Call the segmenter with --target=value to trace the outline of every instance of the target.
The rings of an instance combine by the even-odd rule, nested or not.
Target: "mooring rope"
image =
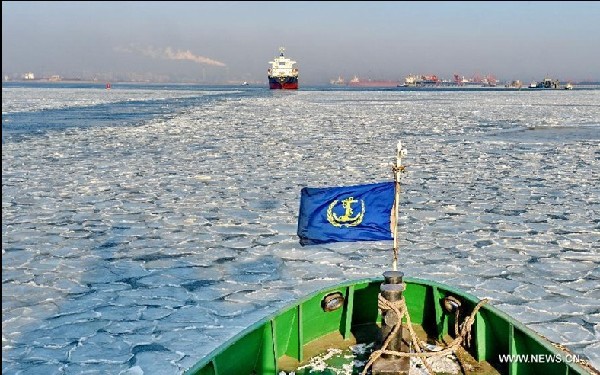
[[[477,313],[482,306],[489,301],[483,298],[475,307],[467,319],[460,325],[460,334],[445,348],[439,351],[433,352],[423,352],[418,342],[417,336],[413,329],[404,296],[398,301],[394,302],[388,301],[379,294],[378,297],[378,307],[382,310],[392,310],[398,318],[397,322],[379,350],[372,352],[366,365],[361,374],[366,375],[368,370],[379,357],[384,354],[400,357],[416,357],[420,358],[425,367],[430,374],[434,374],[434,371],[426,361],[426,358],[445,356],[449,354],[455,354],[457,350],[465,339],[470,340],[471,329]],[[406,318],[406,325],[410,333],[412,344],[417,352],[402,352],[387,350],[389,344],[401,327],[403,318]],[[459,326],[455,324],[455,329]],[[457,313],[456,318],[459,318]]]

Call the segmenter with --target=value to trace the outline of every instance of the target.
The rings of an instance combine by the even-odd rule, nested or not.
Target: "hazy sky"
[[[297,61],[302,85],[326,83],[340,75],[347,79],[354,75],[376,79],[403,80],[407,74],[435,74],[442,78],[451,78],[454,73],[467,76],[492,74],[502,80],[540,80],[547,76],[563,80],[600,80],[600,2],[376,2],[179,2],[175,1],[121,2],[42,2],[2,1],[2,75],[32,71],[38,76],[57,74],[67,77],[79,77],[99,73],[128,73],[160,75],[188,79],[266,81],[268,62],[278,54],[278,47],[285,46],[287,56]]]

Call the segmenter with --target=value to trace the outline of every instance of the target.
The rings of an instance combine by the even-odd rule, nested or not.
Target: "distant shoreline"
[[[15,87],[50,88],[54,87],[77,88],[93,88],[106,90],[133,87],[141,87],[145,86],[150,89],[161,88],[168,86],[179,89],[209,88],[220,89],[256,90],[258,89],[269,90],[268,83],[246,85],[227,83],[206,83],[158,82],[142,82],[122,81],[110,82],[74,80],[51,81],[50,80],[14,80],[2,82],[2,88]],[[525,85],[521,88],[501,85],[488,87],[474,86],[437,86],[433,85],[421,86],[372,87],[366,86],[346,86],[326,84],[301,85],[297,91],[381,91],[404,92],[512,92],[566,91],[600,90],[600,82],[584,82],[580,83],[573,83],[573,89],[565,90],[564,84],[557,88],[531,88]]]
[[[137,84],[148,85],[157,84],[180,85],[195,85],[218,86],[241,86],[241,83],[216,83],[194,82],[171,82],[149,81],[109,81],[74,79],[64,79],[58,80],[44,79],[22,80],[3,80],[2,84],[9,83],[31,84],[38,83],[52,84],[73,83],[100,84],[105,85],[106,83],[117,84]],[[329,83],[318,83],[316,84],[305,84],[305,86],[314,87],[360,88],[393,88],[390,86],[359,86],[337,85],[333,85]],[[560,82],[561,86],[570,83],[576,86],[600,86],[600,81],[584,81],[578,82],[568,81]],[[426,85],[418,88],[458,88],[462,89],[479,88],[483,87],[454,86],[444,85],[439,86],[431,85]],[[498,88],[515,88],[513,87],[506,87],[502,85],[486,87],[491,89]],[[253,87],[263,86],[263,83],[254,83],[247,85]],[[397,86],[397,88],[416,88],[413,86]],[[264,85],[268,86],[268,82],[265,81]],[[524,86],[521,88],[530,88]]]

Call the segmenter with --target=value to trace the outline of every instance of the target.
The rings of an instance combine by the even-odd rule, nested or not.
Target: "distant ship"
[[[269,89],[298,89],[298,69],[294,68],[293,66],[296,62],[284,56],[284,47],[279,47],[280,55],[269,62],[272,66],[268,70]]]
[[[346,83],[343,77],[339,76],[337,77],[339,78],[330,80],[330,84],[333,85],[345,85]]]
[[[404,85],[397,85],[400,87],[414,87],[429,86],[433,86],[437,85],[441,82],[436,75],[422,75],[418,76],[411,74],[404,78]]]
[[[560,85],[559,81],[555,79],[545,78],[543,81],[539,82],[532,82],[529,88],[540,89],[558,89]]]
[[[397,87],[418,87],[431,86],[435,86],[439,85],[442,81],[438,79],[437,75],[411,75],[406,76],[403,84],[398,84]]]
[[[360,79],[359,77],[355,76],[348,82],[348,86],[361,87],[396,87],[398,84],[398,81],[382,80]]]
[[[405,77],[404,83],[398,85],[398,87],[423,87],[432,88],[459,87],[463,88],[478,87],[496,87],[497,81],[491,74],[483,78],[477,76],[472,79],[468,79],[463,76],[462,77],[457,74],[454,74],[454,80],[447,80],[441,79],[436,75],[412,75],[412,74]]]
[[[515,80],[511,82],[506,84],[505,87],[508,88],[516,88],[520,89],[523,87],[523,83],[519,80]]]

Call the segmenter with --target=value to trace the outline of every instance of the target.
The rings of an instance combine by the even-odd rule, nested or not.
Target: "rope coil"
[[[475,319],[476,314],[483,305],[488,302],[488,299],[482,299],[475,307],[469,316],[460,326],[460,334],[455,331],[456,337],[448,346],[440,351],[432,352],[424,352],[420,346],[415,332],[414,332],[404,297],[403,295],[400,300],[395,302],[388,301],[379,294],[378,297],[378,306],[382,311],[391,310],[398,316],[397,322],[379,350],[372,352],[366,365],[361,374],[366,375],[368,370],[379,357],[384,354],[400,357],[417,357],[422,359],[422,363],[430,374],[435,373],[425,359],[432,357],[440,357],[455,353],[465,339],[469,342],[470,338],[472,325]],[[406,317],[406,325],[410,334],[412,344],[417,352],[402,352],[387,350],[388,345],[402,326],[402,319]],[[458,330],[458,308],[456,312],[455,329]]]

